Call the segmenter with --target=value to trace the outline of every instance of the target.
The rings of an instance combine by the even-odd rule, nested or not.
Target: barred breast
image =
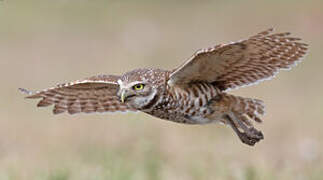
[[[164,95],[160,96],[159,99],[154,106],[150,110],[146,112],[156,117],[180,123],[195,124],[210,123],[208,122],[212,121],[204,117],[211,113],[211,111],[207,106],[210,101],[215,98],[219,95],[219,91],[212,84],[206,83],[195,83],[191,85],[186,87],[173,87],[167,86]]]

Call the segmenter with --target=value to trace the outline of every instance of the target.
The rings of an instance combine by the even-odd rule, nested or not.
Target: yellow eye
[[[136,90],[142,90],[144,88],[144,84],[137,84],[133,86],[133,89]]]

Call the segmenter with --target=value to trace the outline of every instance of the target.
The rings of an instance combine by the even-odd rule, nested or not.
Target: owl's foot
[[[226,117],[228,123],[232,128],[238,136],[242,142],[248,145],[253,146],[258,142],[263,139],[264,139],[264,137],[261,131],[258,130],[253,127],[248,127],[243,124],[242,127],[240,126],[243,130],[243,132],[239,130],[236,123],[228,116],[227,115],[227,119]],[[241,123],[237,123],[240,125],[241,125]]]
[[[241,141],[246,144],[251,146],[256,145],[254,144],[258,142],[263,139],[264,139],[264,137],[261,131],[259,131],[254,128],[250,128],[250,131],[248,133],[244,132],[239,132],[241,131],[236,132]]]

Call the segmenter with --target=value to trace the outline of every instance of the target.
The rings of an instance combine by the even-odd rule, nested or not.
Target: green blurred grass
[[[100,0],[88,1],[56,0],[5,1],[0,1],[0,79],[2,83],[0,107],[0,179],[47,179],[51,180],[132,179],[144,180],[159,179],[183,179],[187,180],[210,179],[242,179],[246,180],[293,179],[323,179],[322,145],[323,95],[321,48],[323,44],[321,33],[323,28],[321,21],[323,4],[320,0],[296,1],[193,1],[106,1]],[[296,36],[302,37],[306,43],[310,44],[310,51],[305,60],[289,72],[282,72],[272,81],[264,82],[256,86],[242,89],[231,93],[249,97],[264,99],[267,109],[267,114],[264,118],[264,123],[257,126],[265,132],[265,140],[252,148],[242,145],[230,129],[219,125],[201,126],[187,126],[159,120],[150,116],[139,113],[133,114],[100,114],[71,116],[67,115],[52,116],[51,109],[35,109],[35,101],[26,101],[17,90],[18,86],[37,90],[51,86],[56,84],[102,73],[119,74],[140,66],[170,69],[180,64],[196,50],[219,43],[234,41],[249,36],[270,27],[276,27],[277,31],[290,31]]]

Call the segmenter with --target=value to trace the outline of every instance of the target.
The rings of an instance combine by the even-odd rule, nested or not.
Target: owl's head
[[[149,108],[151,104],[157,100],[158,94],[164,87],[166,78],[166,71],[161,70],[157,69],[137,69],[126,73],[118,80],[119,88],[117,95],[120,99],[120,101],[128,104],[132,107],[138,109],[144,109]]]

